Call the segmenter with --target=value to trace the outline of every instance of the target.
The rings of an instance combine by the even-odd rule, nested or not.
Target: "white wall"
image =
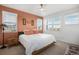
[[[61,31],[57,31],[49,30],[44,33],[47,33],[55,35],[56,39],[59,40],[70,43],[77,44],[79,45],[79,25],[66,25]]]
[[[61,23],[63,24],[63,27],[61,28],[61,31],[45,30],[45,33],[49,33],[49,34],[52,34],[55,35],[55,36],[57,40],[60,40],[65,42],[68,42],[68,43],[78,44],[79,45],[79,24],[76,24],[76,25],[65,25],[64,22]],[[55,15],[59,15],[59,16],[62,16],[61,20],[63,21],[64,19],[63,17],[66,14],[67,11],[69,13],[69,11],[70,11],[70,13],[73,13],[73,12],[78,12],[78,10],[77,9],[74,9],[74,10],[69,10],[69,11],[68,10],[63,13],[61,12],[61,13],[57,13]],[[45,17],[45,20],[48,19],[50,20],[50,16],[52,16],[52,15],[50,15]],[[72,12],[71,11],[72,11]]]

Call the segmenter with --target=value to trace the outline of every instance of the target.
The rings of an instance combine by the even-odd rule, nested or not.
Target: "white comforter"
[[[26,51],[27,56],[28,55],[31,55],[33,51],[39,50],[40,49],[48,45],[49,44],[50,44],[54,42],[56,42],[55,37],[53,35],[45,34],[40,34],[26,35],[23,34],[19,36],[19,40],[21,44],[25,47]]]

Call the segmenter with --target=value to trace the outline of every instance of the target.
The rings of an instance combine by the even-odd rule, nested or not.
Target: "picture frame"
[[[23,18],[23,25],[26,25],[26,18]]]
[[[31,20],[31,26],[34,26],[34,20]]]

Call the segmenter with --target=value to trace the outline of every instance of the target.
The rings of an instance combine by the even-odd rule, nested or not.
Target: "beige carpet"
[[[58,42],[54,45],[53,45],[44,51],[38,54],[41,55],[64,55],[66,48],[68,45],[68,44],[61,41],[56,41]],[[20,45],[16,46],[13,46],[8,48],[2,49],[0,49],[0,55],[24,55],[25,53],[25,49]]]
[[[42,55],[64,55],[68,45],[67,43],[61,41],[57,41],[57,42],[54,47],[53,45],[46,50],[39,54]]]

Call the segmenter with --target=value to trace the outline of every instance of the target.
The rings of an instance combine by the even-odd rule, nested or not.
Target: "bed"
[[[55,37],[53,35],[45,34],[39,34],[25,35],[24,33],[20,33],[19,38],[20,43],[23,45],[26,51],[25,52],[26,55],[33,55],[31,54],[35,51],[37,51],[51,44],[56,42]]]

